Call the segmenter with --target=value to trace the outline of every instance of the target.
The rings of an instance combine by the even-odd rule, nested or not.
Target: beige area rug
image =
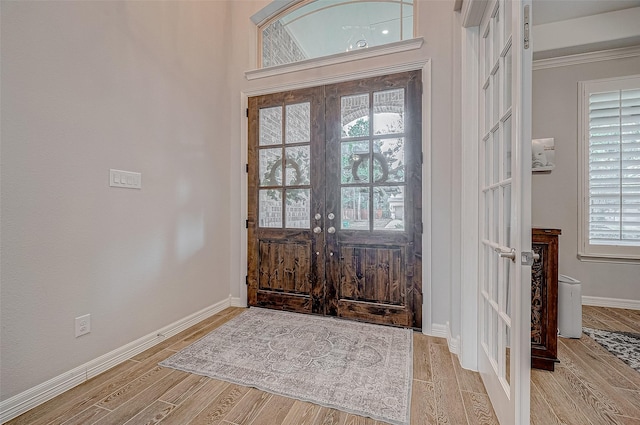
[[[159,365],[210,377],[333,408],[397,425],[409,425],[412,375],[412,330],[402,329],[324,317],[278,311],[252,307],[215,330],[203,338],[164,361]]]

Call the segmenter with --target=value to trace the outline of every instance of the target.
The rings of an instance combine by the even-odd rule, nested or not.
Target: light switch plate
[[[141,189],[141,173],[135,172],[112,169],[110,169],[109,185],[112,187],[116,187],[136,189]]]

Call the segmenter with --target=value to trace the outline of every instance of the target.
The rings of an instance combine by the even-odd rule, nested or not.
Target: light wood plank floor
[[[216,380],[160,367],[157,363],[200,338],[245,309],[230,308],[196,325],[81,385],[10,421],[9,425],[79,424],[120,425],[156,424],[287,425],[383,425],[374,420]],[[556,368],[556,372],[532,371],[532,425],[564,424],[568,425],[631,424],[640,425],[640,375],[607,352],[589,338],[584,336],[579,340],[559,339],[559,356],[562,363]],[[483,425],[498,424],[478,374],[461,368],[456,356],[449,353],[445,340],[414,333],[414,371],[411,424]],[[640,312],[586,307],[583,312],[585,326],[640,332]]]
[[[580,339],[558,338],[558,356],[560,361],[554,372],[532,370],[531,397],[531,425],[599,425],[603,424],[640,425],[640,374],[611,354],[593,340],[583,334]],[[583,306],[583,326],[597,329],[626,331],[640,333],[640,311]]]

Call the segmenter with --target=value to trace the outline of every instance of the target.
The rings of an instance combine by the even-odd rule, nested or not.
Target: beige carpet
[[[266,391],[399,425],[409,425],[412,375],[412,330],[374,325],[338,319],[255,308],[250,309],[226,323],[195,343],[160,363],[160,365],[260,389]]]

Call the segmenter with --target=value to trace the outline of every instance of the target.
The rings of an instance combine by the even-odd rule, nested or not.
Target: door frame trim
[[[461,211],[465,212],[461,217],[461,286],[460,290],[461,296],[460,339],[459,360],[464,368],[478,371],[478,324],[479,276],[479,227],[479,176],[478,161],[479,149],[478,145],[479,123],[477,111],[479,106],[479,71],[478,66],[479,44],[479,26],[462,28],[461,46],[462,58],[461,106],[462,142]]]
[[[422,98],[422,149],[424,157],[424,164],[422,168],[422,221],[424,230],[422,240],[423,265],[422,270],[422,285],[423,299],[422,314],[423,318],[422,333],[432,335],[432,262],[432,232],[431,141],[431,98],[431,59],[424,59],[416,61],[400,61],[391,65],[372,67],[365,67],[356,72],[338,72],[318,77],[298,78],[294,75],[288,74],[290,80],[286,83],[269,83],[265,81],[257,87],[240,92],[240,102],[241,126],[240,133],[241,137],[240,160],[237,169],[241,170],[240,183],[240,210],[245,216],[248,210],[248,175],[243,171],[248,159],[248,119],[245,114],[249,97],[336,83],[347,81],[381,76],[409,71],[420,70],[422,74],[423,93]],[[239,304],[247,306],[247,288],[244,283],[247,272],[247,229],[242,225],[240,229],[240,263],[235,280],[240,287]],[[423,302],[428,299],[428,303]]]

